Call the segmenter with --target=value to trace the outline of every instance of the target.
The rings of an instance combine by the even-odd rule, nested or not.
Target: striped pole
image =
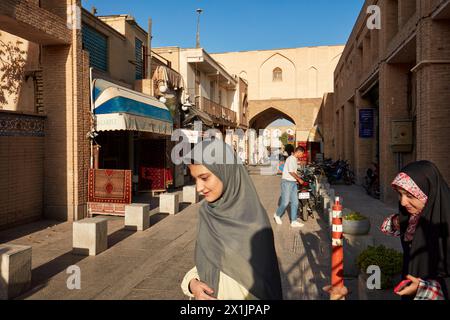
[[[343,262],[344,258],[343,249],[343,238],[342,215],[342,205],[340,204],[339,197],[335,197],[335,202],[332,208],[332,257],[331,284],[332,288],[337,287],[344,287],[343,270]],[[331,300],[339,299],[335,296],[331,295]],[[345,300],[342,297],[341,300]]]

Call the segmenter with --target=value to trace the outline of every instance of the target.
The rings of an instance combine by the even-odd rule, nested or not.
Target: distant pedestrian
[[[294,151],[286,160],[283,170],[281,184],[281,202],[274,216],[275,222],[281,225],[283,220],[281,218],[284,213],[288,205],[290,204],[290,209],[291,227],[297,228],[305,225],[297,221],[297,213],[299,205],[298,192],[298,183],[302,184],[305,182],[297,175],[298,161],[304,156],[305,150],[303,147],[299,146]]]
[[[419,161],[407,165],[396,177],[392,183],[393,188],[399,193],[399,213],[389,216],[383,223],[381,230],[387,234],[400,237],[403,250],[403,278],[413,282],[398,293],[405,300],[436,300],[449,299],[450,280],[450,191],[448,185],[435,165],[428,161]]]
[[[275,250],[273,234],[268,216],[260,201],[252,181],[246,170],[230,147],[220,140],[216,139],[212,141],[202,141],[184,158],[190,162],[189,169],[196,182],[197,191],[204,195],[205,199],[199,210],[199,219],[197,239],[195,250],[195,266],[185,276],[181,285],[182,290],[187,296],[200,300],[253,300],[258,299],[267,300],[282,299],[281,281],[277,257]],[[207,160],[203,155],[211,155],[211,150],[215,150],[212,162]],[[222,159],[232,159],[232,164],[227,162],[223,164]],[[224,156],[220,158],[221,150]]]

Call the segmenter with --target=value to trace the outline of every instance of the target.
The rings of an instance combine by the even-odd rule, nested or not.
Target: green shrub
[[[357,221],[366,220],[367,218],[367,217],[358,212],[351,212],[349,213],[343,217],[346,220],[353,221]]]
[[[359,255],[357,259],[357,264],[361,272],[365,273],[368,266],[373,265],[378,266],[381,271],[381,289],[391,288],[395,285],[393,282],[393,277],[401,273],[402,269],[402,254],[395,250],[386,247],[382,245],[376,247],[370,246]]]

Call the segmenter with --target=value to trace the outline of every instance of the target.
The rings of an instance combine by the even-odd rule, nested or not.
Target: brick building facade
[[[386,202],[395,201],[396,197],[390,186],[390,182],[401,167],[412,161],[424,159],[432,161],[437,165],[446,179],[450,182],[450,164],[447,159],[450,152],[450,144],[447,139],[450,134],[450,109],[448,103],[450,99],[450,2],[443,0],[367,0],[357,20],[334,74],[334,94],[327,94],[322,103],[321,111],[325,140],[325,156],[337,159],[348,159],[355,170],[359,182],[362,182],[365,172],[372,162],[380,163],[380,184],[381,198]],[[369,29],[366,21],[373,18],[377,11],[366,11],[370,5],[377,5],[380,10],[381,29]]]
[[[89,164],[89,141],[85,138],[90,126],[89,103],[89,67],[87,55],[81,49],[81,30],[76,28],[77,11],[68,9],[82,6],[79,0],[31,0],[27,1],[5,0],[0,2],[1,39],[8,37],[12,44],[22,42],[21,49],[27,53],[27,59],[35,60],[32,66],[26,64],[24,72],[18,81],[20,90],[7,94],[7,102],[0,105],[0,148],[1,152],[0,173],[0,229],[43,218],[73,221],[86,216],[87,187],[87,172]],[[23,99],[25,93],[34,98]],[[28,82],[35,85],[29,87]]]

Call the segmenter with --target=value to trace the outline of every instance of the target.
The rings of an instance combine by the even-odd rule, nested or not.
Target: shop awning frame
[[[171,135],[173,130],[173,121],[171,113],[165,105],[154,97],[120,86],[102,79],[95,79],[93,82],[93,101],[94,106],[93,111],[95,122],[94,128],[96,132],[121,130],[149,132],[158,134]]]

